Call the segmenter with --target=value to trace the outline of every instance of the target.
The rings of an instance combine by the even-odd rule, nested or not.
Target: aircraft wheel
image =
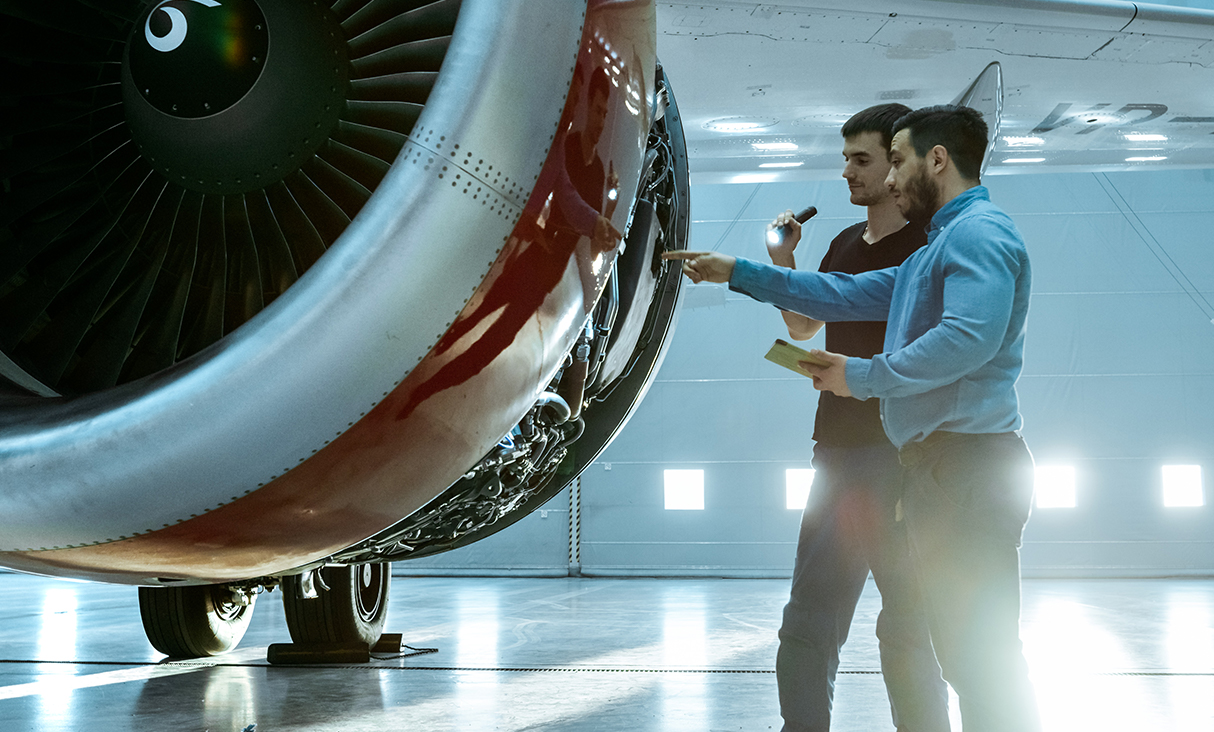
[[[304,599],[300,591],[301,575],[284,577],[282,582],[285,616],[292,640],[297,644],[366,642],[369,646],[378,642],[386,620],[392,565],[384,563],[368,563],[324,568],[319,570],[321,582],[316,583],[317,598]]]
[[[248,605],[238,603],[231,590],[221,584],[179,587],[139,587],[139,603],[142,620],[148,640],[159,651],[172,658],[196,658],[222,654],[234,648],[244,636],[253,614],[255,595],[249,595]]]

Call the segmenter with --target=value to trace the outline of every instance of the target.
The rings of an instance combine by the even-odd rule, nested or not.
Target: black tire
[[[311,645],[321,643],[366,643],[369,647],[379,641],[386,620],[391,573],[391,564],[375,563],[328,567],[319,570],[324,584],[331,589],[325,590],[318,581],[315,586],[319,597],[308,599],[301,598],[299,575],[284,577],[282,583],[285,617],[292,640],[298,645]]]
[[[196,658],[218,655],[235,648],[245,634],[253,613],[255,596],[251,596],[249,605],[240,605],[232,602],[230,589],[219,585],[178,587],[139,587],[139,603],[142,620],[147,638],[154,648],[172,658]]]

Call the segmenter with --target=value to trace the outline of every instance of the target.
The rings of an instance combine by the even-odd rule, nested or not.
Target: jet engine
[[[453,549],[510,525],[567,486],[620,430],[649,385],[671,335],[679,290],[678,272],[660,260],[661,251],[686,247],[689,197],[685,145],[671,88],[656,59],[655,10],[651,2],[536,0],[82,0],[54,3],[18,0],[0,5],[0,106],[0,487],[0,565],[36,573],[138,585],[148,638],[166,654],[184,656],[222,652],[237,642],[259,590],[281,586],[296,640],[373,642],[382,621],[391,561]]]

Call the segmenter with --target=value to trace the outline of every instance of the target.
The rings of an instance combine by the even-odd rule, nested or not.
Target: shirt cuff
[[[855,357],[849,357],[845,366],[845,376],[848,389],[852,394],[853,398],[864,401],[873,397],[873,393],[868,382],[869,372],[872,364],[872,360]]]
[[[738,257],[736,261],[728,285],[729,289],[756,299],[751,291],[755,278],[755,274],[757,270],[756,263],[750,260]]]

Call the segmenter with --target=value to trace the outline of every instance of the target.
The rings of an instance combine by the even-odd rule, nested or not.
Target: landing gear
[[[375,645],[380,638],[386,619],[392,566],[381,562],[341,566],[331,566],[300,575],[284,577],[282,581],[284,611],[291,638],[299,646],[337,643]]]
[[[244,636],[252,616],[256,594],[220,585],[204,585],[180,587],[139,587],[139,601],[142,620],[148,640],[159,651],[172,658],[197,658],[221,654],[234,648]]]

